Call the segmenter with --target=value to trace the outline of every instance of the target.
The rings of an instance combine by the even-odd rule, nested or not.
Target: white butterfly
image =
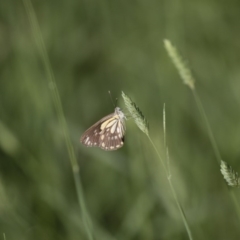
[[[83,133],[80,140],[81,143],[88,147],[99,147],[103,149],[104,150],[109,151],[116,150],[123,146],[124,142],[124,136],[126,128],[125,127],[125,120],[126,118],[124,114],[120,109],[119,107],[116,107],[114,113],[108,115],[97,122]]]

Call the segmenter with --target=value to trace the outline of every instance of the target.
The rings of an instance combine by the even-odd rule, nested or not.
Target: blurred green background
[[[105,240],[171,240],[188,239],[182,220],[173,198],[165,175],[154,151],[146,137],[134,124],[132,120],[128,120],[125,146],[118,151],[108,152],[95,148],[86,148],[79,143],[80,136],[89,126],[104,116],[115,111],[107,92],[112,91],[113,98],[119,98],[118,105],[124,109],[120,91],[129,95],[138,105],[150,123],[150,134],[162,154],[163,152],[162,108],[166,103],[167,133],[172,179],[189,223],[194,239],[240,240],[239,219],[236,208],[226,187],[209,140],[207,131],[190,90],[182,82],[163,46],[163,41],[166,37],[177,47],[188,62],[196,79],[196,88],[201,99],[223,159],[240,171],[240,114],[239,110],[240,100],[240,1],[234,1],[201,0],[191,1],[152,0],[148,1],[76,0],[40,1],[34,0],[33,4],[60,95],[71,139],[80,169],[80,174],[87,208],[92,221],[94,239]],[[3,0],[0,5],[0,240],[6,233],[6,239],[30,239],[63,240],[88,239],[82,219],[82,212],[79,207],[71,167],[62,129],[54,107],[51,90],[42,58],[38,49],[23,1]],[[240,203],[239,189],[233,189],[236,199]]]

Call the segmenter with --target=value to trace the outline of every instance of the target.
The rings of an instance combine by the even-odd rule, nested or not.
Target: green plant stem
[[[162,158],[156,147],[151,138],[149,135],[147,135],[149,140],[151,143],[160,160],[165,172],[166,176],[168,180],[169,185],[173,196],[179,210],[185,227],[189,238],[191,240],[193,240],[192,234],[188,223],[183,209],[181,206],[179,201],[174,187],[171,180],[171,177],[168,172],[167,167],[166,167]]]
[[[90,220],[88,216],[87,210],[84,199],[82,187],[80,178],[79,173],[79,167],[73,148],[70,138],[68,129],[60,97],[57,87],[55,78],[52,69],[45,45],[42,36],[41,32],[36,16],[35,12],[32,5],[31,0],[22,0],[25,7],[32,29],[40,55],[41,55],[44,66],[46,70],[47,75],[47,79],[49,83],[54,104],[61,127],[64,135],[65,143],[67,148],[70,161],[74,178],[74,181],[78,199],[78,202],[82,213],[82,217],[83,221],[87,234],[89,240],[93,240],[93,236],[92,234]]]
[[[240,208],[239,203],[236,197],[236,195],[234,191],[232,191],[228,188],[232,199],[234,203],[237,210],[238,217],[240,218]]]
[[[216,159],[219,165],[220,163],[221,165],[221,156],[219,150],[217,146],[216,141],[213,134],[209,123],[204,109],[200,99],[195,89],[191,89],[192,92],[198,108],[201,115],[204,121],[207,128],[207,130],[210,140],[212,146],[214,151],[215,157],[216,155]]]
[[[195,89],[194,79],[190,70],[186,65],[177,50],[171,43],[169,40],[165,40],[164,43],[167,51],[180,76],[185,84],[187,84],[191,90],[197,105],[198,109],[203,120],[206,126],[208,134],[218,165],[218,166],[222,164],[221,163],[222,158],[212,131],[203,106],[199,97]],[[235,193],[230,193],[231,197],[235,205],[239,219],[240,219],[240,207],[238,201],[236,201],[236,198]],[[228,189],[229,191],[229,187],[227,187]]]
[[[210,140],[211,144],[213,148],[216,159],[219,165],[221,164],[221,160],[222,160],[220,152],[216,143],[216,141],[213,134],[208,120],[204,109],[200,99],[195,89],[191,89],[193,95],[200,113],[205,123]],[[240,219],[240,209],[239,202],[237,201],[235,192],[231,191],[227,185],[224,186],[226,186],[234,204],[237,211],[238,218]]]

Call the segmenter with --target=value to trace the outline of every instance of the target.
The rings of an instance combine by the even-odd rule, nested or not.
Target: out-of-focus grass
[[[32,1],[35,10],[63,104],[63,108],[77,160],[81,168],[81,178],[86,199],[86,204],[92,219],[96,239],[186,239],[186,233],[179,214],[168,188],[166,179],[160,165],[156,166],[155,156],[148,142],[134,125],[131,120],[127,121],[127,130],[125,146],[120,150],[113,152],[105,152],[99,149],[85,148],[79,144],[79,137],[87,127],[105,115],[114,111],[107,92],[111,89],[113,96],[120,97],[122,89],[138,103],[150,122],[150,133],[159,150],[163,152],[162,107],[166,102],[166,108],[172,179],[188,219],[195,239],[240,239],[239,222],[234,206],[224,190],[224,182],[220,172],[213,160],[214,154],[205,127],[190,93],[181,82],[164,49],[162,39],[169,38],[187,58],[196,80],[196,85],[223,160],[228,162],[239,173],[239,140],[240,122],[239,105],[240,101],[239,88],[239,33],[238,28],[240,21],[238,1],[229,3],[215,1],[184,1],[180,2],[166,1],[90,1]],[[1,2],[0,15],[0,130],[0,226],[1,236],[5,233],[7,239],[87,239],[79,210],[74,183],[63,136],[53,104],[45,71],[34,40],[23,2],[10,0]],[[153,173],[159,176],[157,183],[151,179]],[[234,189],[238,201],[239,197],[238,189]]]
[[[163,121],[164,143],[164,157],[161,155],[149,134],[149,124],[144,115],[141,111],[139,107],[126,95],[122,91],[122,96],[124,100],[124,104],[125,104],[131,116],[134,120],[139,129],[147,136],[149,141],[153,147],[158,157],[158,159],[161,163],[161,167],[164,169],[164,173],[168,181],[172,196],[177,206],[188,235],[189,240],[193,240],[191,230],[188,223],[186,216],[177,196],[175,188],[171,180],[172,176],[171,176],[169,152],[167,145],[166,138],[166,115],[165,106],[164,104],[163,115]],[[156,179],[158,179],[158,175],[156,175]]]

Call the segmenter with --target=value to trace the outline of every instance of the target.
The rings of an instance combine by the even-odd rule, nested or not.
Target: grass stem
[[[189,239],[192,240],[192,234],[185,215],[183,209],[180,204],[174,187],[171,180],[171,175],[170,171],[169,158],[168,150],[166,140],[166,121],[165,106],[164,104],[163,113],[163,119],[164,139],[164,145],[166,152],[166,159],[167,167],[164,162],[164,161],[159,152],[157,148],[151,138],[149,134],[149,125],[147,120],[144,115],[141,111],[139,107],[132,101],[130,97],[129,97],[123,92],[122,91],[122,96],[126,107],[133,118],[135,122],[138,127],[148,138],[158,156],[159,159],[162,165],[172,193],[175,201],[179,210],[187,232]]]
[[[34,9],[32,5],[31,0],[23,0],[23,3],[26,9],[27,14],[31,25],[34,37],[45,68],[47,75],[47,79],[50,87],[51,93],[56,110],[59,121],[64,135],[65,143],[67,148],[70,161],[74,178],[74,181],[78,199],[79,206],[82,213],[82,217],[86,232],[89,240],[93,240],[93,236],[92,234],[90,221],[85,203],[79,172],[79,166],[74,152],[69,133],[63,109],[61,100],[56,83],[56,82],[47,52],[41,32],[37,19]]]
[[[166,166],[165,165],[163,160],[160,154],[152,140],[150,136],[148,134],[148,138],[154,149],[157,154],[164,169],[172,194],[176,203],[180,213],[189,238],[191,240],[193,240],[192,234],[188,223],[183,209],[179,201],[174,187],[171,180],[171,176]]]
[[[212,131],[208,120],[204,109],[200,99],[195,89],[191,89],[192,92],[198,108],[202,118],[203,119],[206,126],[208,135],[213,149],[214,151],[215,156],[218,163],[219,165],[221,162],[221,157],[220,152],[217,146],[216,141],[215,139]]]
[[[164,40],[164,44],[167,51],[171,59],[184,83],[188,85],[188,86],[191,90],[201,116],[206,126],[208,135],[218,164],[220,167],[222,158],[210,125],[208,119],[201,101],[195,89],[195,81],[190,70],[183,60],[182,58],[175,47],[173,46],[169,40]],[[228,192],[231,197],[237,211],[238,218],[240,219],[240,208],[239,203],[236,199],[235,192],[229,192],[229,187],[226,188],[228,188]]]

